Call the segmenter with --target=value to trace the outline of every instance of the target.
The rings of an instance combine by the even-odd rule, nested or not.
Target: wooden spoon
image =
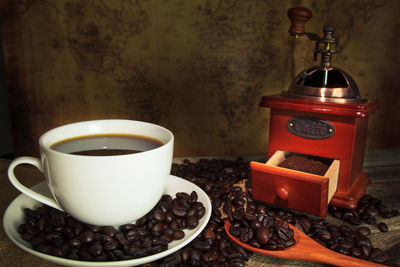
[[[318,262],[340,266],[356,267],[381,266],[386,266],[384,265],[378,264],[345,255],[335,252],[321,245],[309,237],[293,225],[289,224],[289,226],[294,232],[294,237],[296,241],[296,244],[283,250],[274,251],[261,249],[249,246],[248,244],[242,242],[237,238],[232,235],[229,231],[231,225],[228,219],[225,223],[225,231],[232,240],[239,245],[251,251],[270,256],[282,258]]]

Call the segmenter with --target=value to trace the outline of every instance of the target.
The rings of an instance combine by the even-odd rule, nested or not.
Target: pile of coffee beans
[[[224,223],[226,218],[232,223],[231,232],[243,242],[255,247],[259,246],[265,249],[281,249],[292,245],[292,232],[288,230],[287,223],[291,223],[319,243],[335,251],[351,256],[382,263],[386,261],[386,256],[379,248],[375,248],[368,237],[370,233],[370,228],[360,225],[364,222],[375,224],[378,217],[386,218],[398,215],[398,211],[393,211],[382,205],[380,201],[370,196],[364,196],[355,210],[348,210],[340,208],[330,207],[329,212],[335,217],[345,222],[341,225],[328,224],[327,220],[313,217],[274,207],[254,201],[251,197],[250,174],[249,162],[245,162],[241,157],[235,160],[219,159],[202,159],[196,162],[184,160],[182,164],[173,164],[171,174],[181,177],[201,187],[210,197],[212,205],[212,214],[209,222],[201,234],[185,247],[178,251],[164,258],[152,263],[145,264],[145,266],[227,266],[240,267],[245,265],[252,253],[235,244],[225,232]],[[183,216],[193,216],[191,207],[184,212],[180,209],[164,209],[159,205],[151,215],[146,216],[136,227],[142,246],[136,251],[129,251],[128,247],[122,243],[114,235],[113,240],[118,243],[118,248],[111,259],[121,259],[145,255],[150,251],[154,253],[166,248],[165,239],[178,238],[181,234],[181,227],[192,227],[196,224],[188,223],[189,219],[177,220]],[[40,217],[36,213],[46,212],[38,210],[28,211],[27,220],[20,230],[25,239],[30,240],[33,246],[37,247],[40,242],[35,241],[45,239],[46,235],[58,231],[39,230],[42,234],[38,234],[34,228],[38,228]],[[76,230],[76,225],[71,222],[71,218],[65,215],[64,224],[67,232],[71,230],[81,243],[80,235],[84,232],[93,231],[93,240],[96,240],[104,234],[105,229],[96,232],[96,227],[83,225]],[[50,238],[52,247],[48,253],[55,255],[63,255],[62,251],[65,244],[55,238]],[[52,214],[59,211],[47,211],[46,224],[51,224]],[[173,214],[178,228],[173,227],[167,218]],[[128,229],[121,228],[120,231],[129,242],[127,233],[131,231],[128,225]],[[180,197],[185,198],[187,203],[192,203],[192,195],[184,194]],[[203,211],[199,208],[195,208],[196,212],[193,219],[198,218]],[[92,254],[85,252],[94,260],[100,260],[93,255],[96,249],[92,248]],[[380,222],[375,226],[385,232],[385,226]],[[81,260],[85,257],[80,256],[79,249],[72,248]],[[107,253],[103,243],[102,251]],[[60,219],[53,218],[53,223]],[[374,216],[375,222],[369,218]],[[59,246],[54,246],[53,241]],[[173,204],[179,201],[173,200]],[[53,227],[57,228],[57,222]],[[378,210],[378,215],[374,209]]]
[[[239,158],[233,161],[224,159],[202,159],[195,163],[186,160],[181,164],[173,164],[172,174],[186,179],[198,185],[210,196],[213,208],[211,222],[214,230],[223,228],[224,221],[220,218],[227,218],[235,229],[230,232],[244,242],[257,248],[259,242],[254,230],[251,226],[253,215],[265,214],[269,219],[278,218],[282,221],[290,223],[324,246],[337,252],[347,255],[367,260],[383,263],[388,259],[382,250],[373,246],[368,236],[371,231],[367,226],[360,226],[369,217],[364,214],[370,214],[372,207],[376,208],[380,213],[374,217],[389,218],[389,214],[396,217],[399,211],[387,209],[378,199],[366,195],[361,199],[356,210],[349,210],[330,206],[329,211],[340,210],[343,217],[338,217],[338,212],[335,217],[345,222],[341,225],[328,224],[328,220],[317,218],[256,202],[251,198],[250,171],[249,163]],[[210,262],[205,262],[200,256],[200,263],[190,266],[231,266],[223,255]],[[236,257],[234,266],[244,266],[246,260],[251,254],[250,251],[246,257]],[[238,247],[224,234],[225,239],[222,243],[234,248]],[[284,247],[283,241],[274,241],[278,244],[277,248],[269,245],[268,249],[278,249]],[[358,213],[361,223],[350,219],[351,214]],[[385,230],[385,226],[383,222],[376,226],[380,229]],[[183,258],[179,251],[175,255],[169,257]],[[190,243],[185,249],[194,249]],[[249,228],[253,229],[253,236],[251,236]],[[288,239],[286,232],[282,239]],[[290,245],[293,240],[285,244]],[[202,252],[207,255],[208,250]],[[245,227],[242,232],[242,223]],[[163,264],[162,260],[157,264]]]
[[[334,217],[345,221],[352,225],[360,225],[364,222],[371,225],[376,225],[379,230],[383,232],[387,232],[389,227],[383,222],[377,222],[378,218],[388,219],[399,215],[399,210],[392,210],[387,207],[378,199],[369,195],[364,195],[359,201],[356,209],[352,210],[330,206],[329,209],[329,213]]]
[[[18,231],[23,239],[31,243],[33,249],[43,253],[75,260],[90,261],[105,261],[128,260],[142,257],[158,253],[168,249],[168,243],[184,238],[185,234],[184,229],[194,229],[199,225],[199,221],[205,214],[206,210],[202,203],[198,201],[198,194],[194,191],[190,194],[184,192],[176,193],[175,199],[168,195],[164,195],[152,211],[140,219],[134,224],[127,224],[120,226],[118,230],[111,226],[100,227],[86,224],[76,220],[66,213],[47,206],[42,206],[34,210],[25,208],[25,222],[18,227]]]

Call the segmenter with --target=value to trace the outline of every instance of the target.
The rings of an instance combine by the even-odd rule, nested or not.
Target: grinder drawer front
[[[253,199],[269,203],[275,205],[308,213],[323,217],[327,216],[329,188],[329,177],[326,177],[274,166],[269,165],[256,162],[251,162],[252,188],[252,193]]]

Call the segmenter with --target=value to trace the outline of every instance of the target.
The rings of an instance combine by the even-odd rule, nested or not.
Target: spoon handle
[[[231,225],[229,221],[225,221],[225,231],[232,240],[239,245],[251,251],[265,255],[282,258],[300,260],[324,263],[338,266],[355,267],[373,267],[386,266],[353,257],[347,256],[337,252],[335,252],[321,245],[290,224],[289,225],[295,232],[296,244],[286,249],[274,251],[256,248],[242,242],[237,238],[232,235],[229,231]]]

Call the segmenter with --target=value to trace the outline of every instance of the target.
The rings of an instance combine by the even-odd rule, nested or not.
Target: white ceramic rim
[[[23,223],[23,203],[29,204],[30,208],[38,207],[43,204],[23,194],[21,194],[8,205],[3,217],[3,226],[6,234],[11,240],[16,245],[29,253],[54,263],[70,266],[97,267],[130,266],[134,266],[154,261],[169,255],[184,247],[200,234],[207,224],[210,218],[212,209],[210,200],[206,193],[198,186],[184,179],[171,175],[168,178],[166,190],[164,194],[169,194],[174,196],[176,192],[185,192],[190,193],[195,190],[198,195],[198,201],[201,201],[206,209],[205,215],[201,218],[198,226],[192,230],[184,229],[185,235],[183,239],[169,243],[169,248],[165,251],[142,258],[120,261],[96,262],[73,260],[58,257],[46,254],[33,250],[28,242],[21,239],[17,230],[19,224]],[[19,221],[13,223],[12,219],[18,214],[15,214],[20,212]],[[44,182],[38,184],[33,187],[40,187]]]
[[[168,137],[166,142],[165,142],[159,147],[146,151],[140,153],[120,155],[114,155],[111,157],[123,157],[130,156],[141,155],[145,153],[153,153],[158,150],[162,149],[169,144],[174,141],[174,136],[172,132],[166,128],[156,124],[140,121],[133,120],[115,119],[106,119],[102,120],[93,120],[77,122],[64,125],[54,128],[46,132],[40,136],[39,141],[39,145],[43,150],[49,151],[53,153],[65,155],[69,157],[92,157],[94,156],[81,155],[65,153],[52,149],[51,146],[56,143],[63,140],[75,137],[83,136],[82,134],[77,134],[72,137],[67,137],[59,138],[57,142],[46,143],[45,140],[48,136],[53,134],[58,131],[72,127],[83,125],[93,125],[104,122],[105,123],[135,123],[140,124],[146,127],[151,127],[160,131],[165,132]],[[106,132],[93,133],[94,135],[99,134],[130,134],[130,133],[118,131],[108,131]],[[90,132],[83,135],[90,135]],[[146,134],[142,134],[142,136],[147,136]]]

